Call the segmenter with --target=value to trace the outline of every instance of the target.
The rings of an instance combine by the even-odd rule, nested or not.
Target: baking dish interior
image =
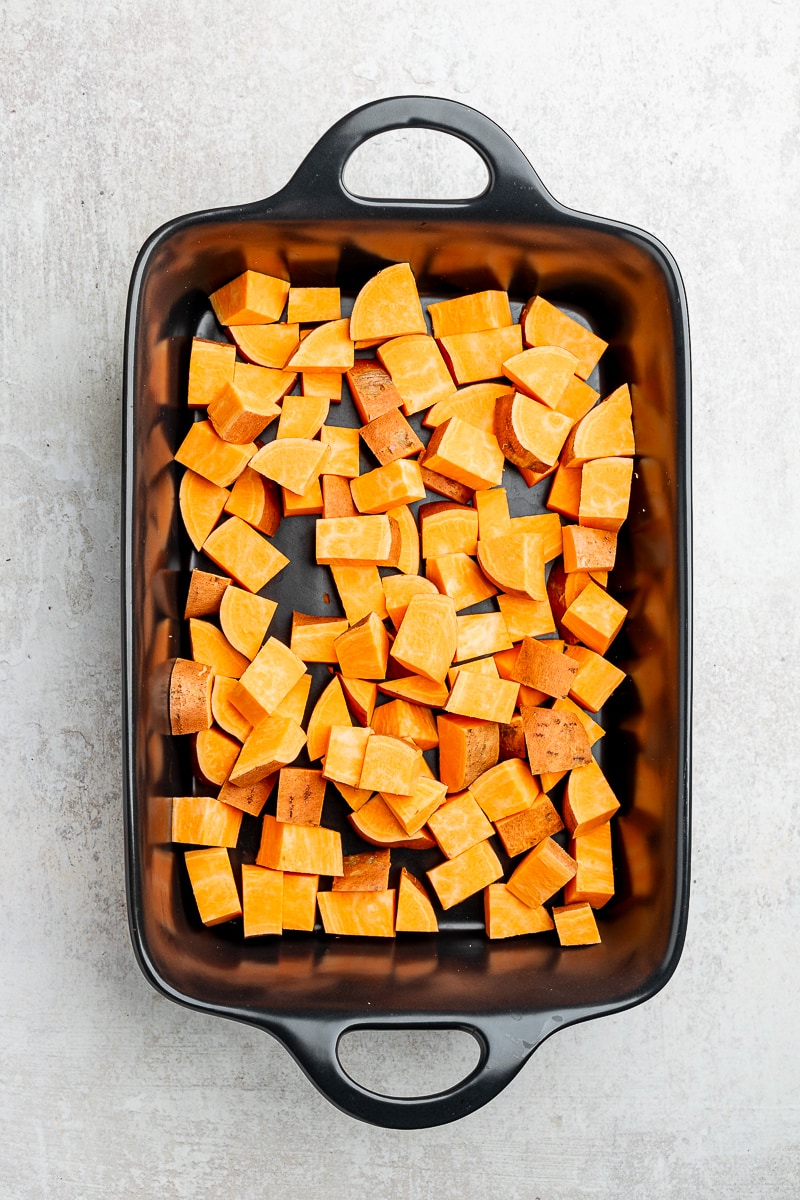
[[[127,589],[128,748],[131,784],[128,809],[129,885],[134,941],[141,963],[154,984],[177,999],[215,1008],[279,1014],[324,1012],[427,1015],[614,1008],[643,999],[668,979],[681,948],[688,834],[685,789],[686,599],[685,390],[674,283],[657,249],[644,235],[591,220],[538,225],[516,225],[443,218],[428,210],[424,218],[305,223],[251,218],[245,213],[187,218],[156,235],[140,259],[138,298],[132,323],[133,394],[128,413]],[[172,458],[190,419],[184,404],[191,337],[212,335],[207,295],[246,268],[286,275],[299,285],[339,285],[350,300],[370,274],[394,261],[410,261],[424,299],[486,288],[506,288],[517,307],[536,292],[585,319],[609,343],[597,383],[603,395],[625,381],[631,385],[637,450],[630,515],[622,531],[610,590],[629,610],[629,619],[609,655],[629,676],[603,711],[602,766],[622,805],[613,830],[617,894],[601,913],[601,945],[562,951],[551,934],[490,943],[483,932],[479,898],[445,915],[437,938],[400,937],[390,942],[299,934],[245,942],[235,927],[203,928],[196,916],[177,850],[170,845],[170,798],[193,790],[186,740],[170,737],[164,727],[164,686],[171,658],[187,652],[181,616],[190,567],[201,561],[188,555],[177,507],[179,470]],[[309,557],[306,519],[284,520],[276,542],[292,559],[295,572],[267,587],[287,622],[292,607],[318,613],[322,574]],[[528,491],[510,467],[512,511],[543,511],[548,483]],[[278,624],[270,632],[286,638],[289,629]]]

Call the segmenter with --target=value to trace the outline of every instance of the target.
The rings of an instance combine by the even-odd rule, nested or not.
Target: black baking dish
[[[689,338],[684,290],[674,259],[656,239],[636,228],[566,210],[550,196],[517,146],[491,120],[460,104],[432,98],[400,97],[369,104],[342,119],[321,139],[286,186],[264,202],[186,215],[160,228],[144,245],[132,274],[125,340],[123,622],[126,874],[130,930],[138,962],[152,986],[179,1003],[260,1026],[281,1040],[320,1090],[344,1111],[379,1125],[412,1128],[452,1121],[486,1103],[510,1081],[538,1045],[557,1028],[645,1001],[666,984],[681,954],[687,917],[689,870],[690,557]],[[612,589],[631,614],[610,655],[629,675],[603,712],[602,765],[622,804],[615,833],[616,897],[602,912],[602,945],[562,951],[549,935],[489,943],[470,903],[446,915],[439,936],[383,942],[302,934],[248,942],[224,926],[206,930],[193,911],[179,859],[169,843],[169,797],[191,790],[186,745],[162,730],[160,689],[171,658],[184,651],[180,613],[190,559],[177,514],[178,470],[172,456],[190,419],[183,405],[191,337],[213,335],[207,295],[246,268],[289,276],[296,285],[339,285],[350,301],[369,275],[395,261],[409,261],[428,300],[484,288],[505,288],[517,306],[535,292],[584,317],[610,345],[600,365],[602,394],[624,381],[631,383],[637,451],[631,514],[622,531]],[[471,145],[486,163],[490,181],[482,196],[459,202],[369,201],[349,194],[341,177],[353,149],[379,132],[404,127],[423,127],[453,134]],[[473,1074],[449,1091],[425,1098],[388,1098],[366,1091],[346,1075],[337,1059],[338,1040],[352,1028],[460,1028],[477,1037],[482,1055]],[[281,526],[296,574],[267,592],[313,613],[322,587],[295,518]],[[542,508],[548,484],[522,494],[529,512]]]

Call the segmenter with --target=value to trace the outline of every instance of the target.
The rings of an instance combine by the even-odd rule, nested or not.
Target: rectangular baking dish
[[[690,593],[690,383],[688,321],[683,286],[674,260],[662,244],[643,230],[568,210],[551,198],[520,149],[488,117],[450,100],[397,96],[351,112],[322,137],[285,188],[264,202],[185,215],[156,230],[141,251],[132,273],[125,340],[122,606],[126,872],[129,921],[135,955],[150,984],[178,1003],[259,1026],[281,1040],[322,1093],[347,1113],[375,1124],[403,1128],[431,1126],[459,1118],[490,1100],[514,1077],[536,1047],[557,1028],[641,1003],[663,987],[677,965],[686,931],[689,879]],[[164,727],[164,686],[173,657],[187,653],[181,619],[189,569],[201,560],[189,554],[177,511],[179,471],[172,458],[191,418],[184,403],[191,337],[212,330],[208,294],[246,268],[289,276],[296,285],[338,285],[351,301],[368,276],[396,261],[409,261],[427,300],[485,288],[507,289],[516,308],[536,292],[585,319],[609,343],[598,384],[604,395],[625,380],[631,384],[637,450],[630,517],[623,527],[611,590],[629,610],[629,618],[610,655],[628,675],[603,712],[602,766],[622,804],[615,828],[616,896],[603,911],[601,945],[563,950],[549,934],[490,943],[472,901],[445,915],[439,936],[330,940],[320,932],[244,942],[240,930],[199,924],[169,832],[169,798],[192,790],[186,739],[172,738]],[[344,164],[359,145],[379,132],[419,126],[452,134],[473,146],[487,166],[490,182],[481,196],[458,202],[381,201],[352,196],[343,185]],[[480,1045],[480,1063],[458,1086],[434,1096],[405,1098],[376,1096],[347,1076],[336,1053],[341,1035],[353,1029],[459,1028],[474,1034]],[[267,589],[282,611],[318,611],[326,577],[310,558],[306,518],[283,521],[276,543],[291,557],[295,573]],[[548,484],[528,492],[521,484],[511,499],[515,511],[541,511]]]

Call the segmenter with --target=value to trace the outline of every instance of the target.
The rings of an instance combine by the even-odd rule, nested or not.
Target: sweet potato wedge
[[[580,495],[578,517],[581,526],[601,530],[617,532],[628,515],[633,471],[633,460],[629,458],[614,457],[588,460],[584,465],[581,472]]]
[[[225,504],[225,512],[231,515],[240,517],[258,531],[269,537],[273,536],[277,530],[281,519],[281,508],[277,484],[247,466],[234,483]]]
[[[578,360],[574,371],[583,381],[588,378],[607,346],[604,340],[539,295],[530,299],[524,308],[520,318],[525,344],[531,346],[552,346],[561,347],[571,352]]]
[[[230,496],[228,491],[191,470],[186,470],[182,478],[179,493],[179,505],[184,526],[195,549],[200,550],[204,542],[215,526]]]
[[[385,602],[384,583],[389,579],[402,578],[392,576],[382,580],[377,567],[373,563],[338,563],[331,566],[331,571],[342,606],[351,626],[373,611],[382,621],[388,615]]]
[[[509,533],[479,540],[477,547],[478,561],[485,576],[505,592],[525,596],[533,600],[542,601],[547,597],[545,575],[544,541],[540,533]]]
[[[311,674],[305,673],[297,682],[275,708],[273,715],[291,718],[299,725],[303,725],[312,679]]]
[[[289,490],[285,487],[281,489],[282,497],[283,513],[284,517],[315,515],[323,515],[323,500],[320,479],[315,477],[304,493],[298,494]]]
[[[563,814],[565,824],[574,838],[579,838],[609,820],[619,808],[619,803],[597,763],[593,760],[586,765],[573,769],[569,777],[564,797]]]
[[[359,787],[364,758],[368,742],[372,736],[372,729],[348,725],[332,725],[329,734],[328,742],[323,762],[323,774],[325,778],[352,787]]]
[[[379,582],[385,598],[385,615],[389,616],[394,626],[398,628],[405,614],[412,595],[421,594],[436,595],[438,589],[430,580],[415,574],[394,576],[386,576]]]
[[[342,387],[343,371],[307,370],[301,374],[301,391],[303,396],[310,397],[323,397],[329,399],[331,403],[340,403],[342,398]]]
[[[593,908],[601,908],[614,894],[614,879],[610,822],[604,822],[585,834],[571,839],[568,852],[575,859],[577,866],[576,875],[565,885],[564,896],[565,904],[588,903]]]
[[[396,894],[394,890],[354,892],[333,891],[318,893],[317,900],[325,932],[332,935],[340,935],[379,937],[394,937],[395,906]]]
[[[580,498],[582,478],[582,467],[567,467],[559,463],[554,475],[547,501],[547,507],[555,512],[577,521],[579,517]]]
[[[341,320],[341,295],[339,287],[290,287],[288,295],[287,312],[287,322],[312,323]]]
[[[478,528],[478,513],[475,508],[446,501],[421,504],[418,514],[421,529],[422,555],[426,559],[446,554],[461,553],[473,556],[477,554]]]
[[[449,597],[454,601],[456,611],[470,607],[497,594],[499,588],[487,579],[473,559],[464,553],[454,553],[428,558],[426,564],[426,575],[436,586],[440,593]]]
[[[535,399],[550,409],[556,409],[578,362],[575,356],[562,348],[546,346],[526,350],[503,363],[504,373],[516,386],[519,391]]]
[[[378,684],[373,681],[340,675],[340,681],[349,709],[358,722],[364,726],[371,726],[372,718],[378,694]]]
[[[431,491],[461,505],[467,504],[473,495],[474,489],[437,471],[432,470],[421,462],[421,472],[427,491]]]
[[[325,474],[354,479],[360,473],[359,458],[359,431],[355,429],[323,424],[318,431],[321,443],[330,445],[330,451],[325,463]]]
[[[460,671],[457,677],[446,706],[446,712],[506,724],[511,720],[516,705],[519,688],[513,681],[489,678],[466,671]]]
[[[605,653],[621,629],[627,615],[627,610],[591,579],[586,586],[563,614],[562,621],[563,625],[574,634],[590,649],[601,655]]]
[[[325,323],[314,328],[303,338],[286,365],[289,370],[301,372],[312,371],[346,371],[354,365],[354,347],[350,332],[350,321],[346,318]]]
[[[532,907],[540,906],[562,888],[567,881],[573,877],[576,871],[576,863],[551,837],[546,837],[530,850],[511,875],[507,882],[508,890],[524,903]]]
[[[253,726],[257,725],[272,713],[306,672],[305,663],[277,638],[270,637],[241,675],[239,684],[232,694],[232,701]]]
[[[261,448],[250,460],[251,468],[282,486],[298,494],[303,494],[324,469],[331,450],[327,444],[306,438],[284,438],[272,442]]]
[[[437,717],[437,726],[439,737],[439,772],[441,781],[446,784],[448,792],[461,791],[470,786],[475,779],[498,762],[499,750],[499,733],[497,723],[454,715],[442,714]]]
[[[358,515],[352,496],[350,488],[350,478],[326,473],[321,476],[322,516],[328,518],[349,517]]]
[[[445,857],[451,859],[492,836],[495,831],[468,789],[449,798],[437,807],[428,820],[428,827]]]
[[[339,876],[343,874],[341,836],[337,831],[321,826],[313,826],[279,822],[273,816],[266,814],[263,819],[262,835],[256,862],[260,866],[278,870],[330,876]]]
[[[322,693],[313,710],[307,726],[307,754],[311,761],[321,758],[327,752],[331,728],[335,726],[348,726],[352,723],[339,678],[335,676]]]
[[[226,571],[244,588],[252,592],[258,592],[271,579],[288,564],[289,560],[268,541],[237,516],[225,521],[207,537],[202,547],[203,551],[217,566]]]
[[[222,802],[235,807],[254,816],[259,816],[274,789],[277,779],[277,773],[245,787],[240,787],[233,784],[228,779],[221,787],[218,798]]]
[[[256,936],[277,935],[282,933],[283,897],[284,873],[251,864],[242,864],[241,872],[242,888],[243,930],[245,938]]]
[[[356,297],[350,319],[351,336],[358,341],[376,338],[386,339],[409,334],[427,334],[427,327],[413,273],[408,263],[398,263],[381,270],[364,284]]]
[[[578,670],[568,696],[589,712],[597,712],[626,677],[624,672],[601,655],[583,646],[569,646],[565,653],[578,663]]]
[[[343,857],[343,875],[335,878],[332,884],[332,891],[355,892],[382,892],[388,889],[390,862],[390,850],[386,848],[376,849]]]
[[[243,746],[230,775],[230,781],[240,787],[246,787],[261,780],[294,761],[306,742],[306,735],[298,723],[291,719],[273,714],[255,726]]]
[[[530,849],[546,838],[562,830],[564,826],[560,816],[549,798],[543,794],[539,794],[531,806],[517,813],[497,820],[496,828],[507,854],[513,858]]]
[[[446,684],[428,679],[417,674],[382,681],[378,685],[379,691],[394,698],[406,700],[415,704],[441,707],[447,702],[449,690]]]
[[[231,697],[238,684],[238,680],[232,677],[218,675],[214,677],[211,702],[214,722],[225,732],[229,734],[242,744],[249,735],[253,726],[239,711],[233,703]]]
[[[425,497],[425,489],[418,462],[408,459],[398,459],[351,480],[351,491],[356,508],[363,514],[383,513],[392,508],[413,503]]]
[[[251,444],[282,412],[277,401],[283,398],[295,383],[296,375],[285,372],[275,372],[276,384],[273,397],[265,398],[232,382],[225,384],[209,404],[207,412],[217,434],[226,442],[238,444]]]
[[[497,290],[486,290],[431,304],[427,308],[432,321],[434,337],[439,338],[456,334],[469,334],[513,325],[508,293]]]
[[[542,906],[532,907],[524,903],[511,893],[506,885],[501,883],[493,883],[484,890],[484,916],[487,934],[490,939],[499,939],[522,935],[547,931],[553,929],[554,923],[547,910]]]
[[[462,662],[470,659],[484,657],[502,650],[511,648],[512,644],[501,613],[462,614],[456,617],[457,644],[455,658],[455,662]]]
[[[399,699],[395,699],[375,709],[373,714],[372,725],[375,732],[401,738],[409,738],[423,751],[435,748],[438,744],[438,735],[434,718],[430,708]]]
[[[263,642],[272,619],[278,607],[276,602],[236,587],[229,587],[223,595],[219,610],[221,627],[229,643],[249,660],[255,658]]]
[[[195,617],[189,620],[189,635],[193,660],[206,664],[211,667],[215,675],[222,675],[238,679],[249,665],[249,658],[232,646],[220,629],[208,622]]]
[[[326,397],[287,395],[283,402],[276,434],[276,441],[290,438],[313,439],[320,431],[328,415],[330,400]],[[330,451],[325,462],[326,470],[330,470]]]
[[[191,617],[202,617],[216,614],[219,610],[222,598],[226,589],[232,583],[229,578],[221,576],[196,568],[192,570],[183,616],[186,620]]]
[[[236,350],[234,345],[198,338],[193,338],[190,358],[187,397],[188,408],[206,407],[226,383],[233,381]]]
[[[538,786],[527,764],[515,756],[491,767],[471,782],[470,791],[490,822],[496,822],[521,812],[531,807],[541,794]]]
[[[396,563],[397,569],[407,575],[414,575],[418,573],[420,562],[420,541],[417,524],[411,511],[407,504],[399,504],[386,510],[390,520],[396,523],[400,538],[400,547]]]
[[[319,874],[304,874],[284,871],[283,879],[282,928],[290,930],[313,931],[316,919]]]
[[[527,596],[521,597],[516,595],[500,594],[497,602],[506,625],[509,638],[514,643],[525,637],[541,637],[555,632],[556,628],[549,600],[534,600]]]
[[[561,906],[554,906],[552,912],[561,946],[597,944],[601,939],[592,909],[586,902]]]
[[[225,783],[241,749],[240,742],[223,731],[213,726],[192,735],[190,741],[192,768],[196,777],[202,784],[220,786]]]
[[[393,530],[389,517],[383,514],[343,518],[320,519],[316,524],[316,559],[319,564],[364,563],[375,565],[394,565],[400,552],[400,534],[395,522]]]
[[[511,677],[526,686],[534,688],[555,699],[567,697],[577,672],[577,664],[562,652],[551,648],[546,641],[540,641],[535,638],[527,637],[522,640],[519,654],[511,671]]]
[[[358,359],[347,373],[348,382],[355,406],[364,424],[369,424],[388,412],[398,409],[402,403],[402,399],[389,374],[375,359]]]
[[[576,375],[570,379],[556,406],[556,411],[563,413],[576,423],[591,410],[599,398],[599,393]]]
[[[596,571],[606,572],[613,569],[616,557],[617,541],[616,532],[569,524],[563,526],[563,565],[566,573],[581,571],[589,572]]]
[[[404,416],[396,409],[390,409],[360,429],[360,434],[365,443],[378,460],[381,465],[386,465],[398,459],[416,456],[423,450],[424,446]]]
[[[374,791],[407,794],[412,792],[419,769],[422,753],[418,748],[401,739],[386,735],[375,734],[368,739],[358,786],[363,789],[368,788]]]
[[[408,834],[389,808],[382,796],[376,795],[356,811],[348,814],[348,820],[357,833],[368,843],[373,845],[422,850],[435,848],[435,841],[423,828],[412,835]]]
[[[280,822],[308,825],[320,826],[326,787],[326,782],[319,770],[285,767],[279,771],[276,818]]]
[[[403,410],[407,416],[424,410],[455,395],[455,385],[437,343],[431,336],[413,335],[392,339],[383,343],[377,351],[379,360],[390,375],[403,400]]]
[[[555,711],[532,706],[521,709],[530,769],[534,775],[584,766],[592,761],[591,750],[587,735],[582,725],[572,713]]]
[[[496,401],[500,396],[513,393],[514,389],[510,384],[478,383],[459,389],[451,398],[439,402],[429,408],[423,419],[423,424],[433,429],[451,417],[457,417],[469,424],[488,433],[494,433]]]
[[[511,396],[503,396],[496,402],[495,433],[502,454],[516,466],[540,472],[554,466],[558,459],[572,424],[570,418],[517,391]]]
[[[389,638],[383,623],[374,611],[366,616],[336,637],[334,641],[334,650],[343,674],[362,679],[372,680],[385,678],[389,652]]]
[[[632,409],[629,388],[624,383],[607,398],[597,405],[572,428],[563,446],[562,462],[565,467],[578,466],[592,459],[615,457],[630,457],[636,452],[632,422]]]
[[[239,351],[250,364],[273,369],[284,369],[300,343],[299,324],[275,323],[263,325],[245,325],[229,326],[228,332],[234,340]]]
[[[392,657],[400,666],[438,683],[443,682],[455,655],[457,644],[457,621],[454,602],[446,596],[417,593],[411,597],[390,652]]]
[[[438,781],[421,774],[416,779],[412,792],[407,795],[386,792],[382,793],[383,799],[408,835],[412,835],[421,829],[446,798],[446,786]]]
[[[292,624],[290,642],[290,650],[305,663],[314,662],[337,663],[338,659],[334,643],[337,637],[348,629],[348,621],[344,618],[315,616],[294,611],[292,615]]]
[[[395,928],[396,932],[433,933],[438,932],[438,922],[432,904],[421,882],[403,867],[400,876],[398,890]]]

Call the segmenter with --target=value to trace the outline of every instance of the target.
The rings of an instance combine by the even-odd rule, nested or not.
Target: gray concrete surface
[[[92,4],[3,0],[0,45],[0,277],[2,680],[2,970],[0,974],[0,1195],[9,1200],[252,1197],[520,1198],[796,1197],[800,1167],[798,1027],[798,608],[800,491],[798,487],[800,266],[800,9],[794,2],[681,0],[645,7],[631,2],[375,4],[184,0]],[[696,619],[693,899],[686,952],[673,982],[647,1006],[552,1037],[496,1102],[457,1125],[420,1133],[389,1133],[349,1121],[316,1095],[282,1047],[254,1031],[177,1008],[151,991],[135,966],[127,934],[122,869],[118,597],[121,355],[125,296],[134,255],[149,231],[177,213],[271,194],[335,117],[370,98],[409,91],[452,96],[489,113],[518,141],[556,197],[573,207],[641,225],[666,241],[684,272],[693,331]],[[351,1046],[350,1066],[373,1083],[426,1089],[459,1076],[471,1057],[460,1040],[417,1036]],[[442,165],[394,146],[363,171],[381,192],[402,173],[421,194],[437,185]]]

